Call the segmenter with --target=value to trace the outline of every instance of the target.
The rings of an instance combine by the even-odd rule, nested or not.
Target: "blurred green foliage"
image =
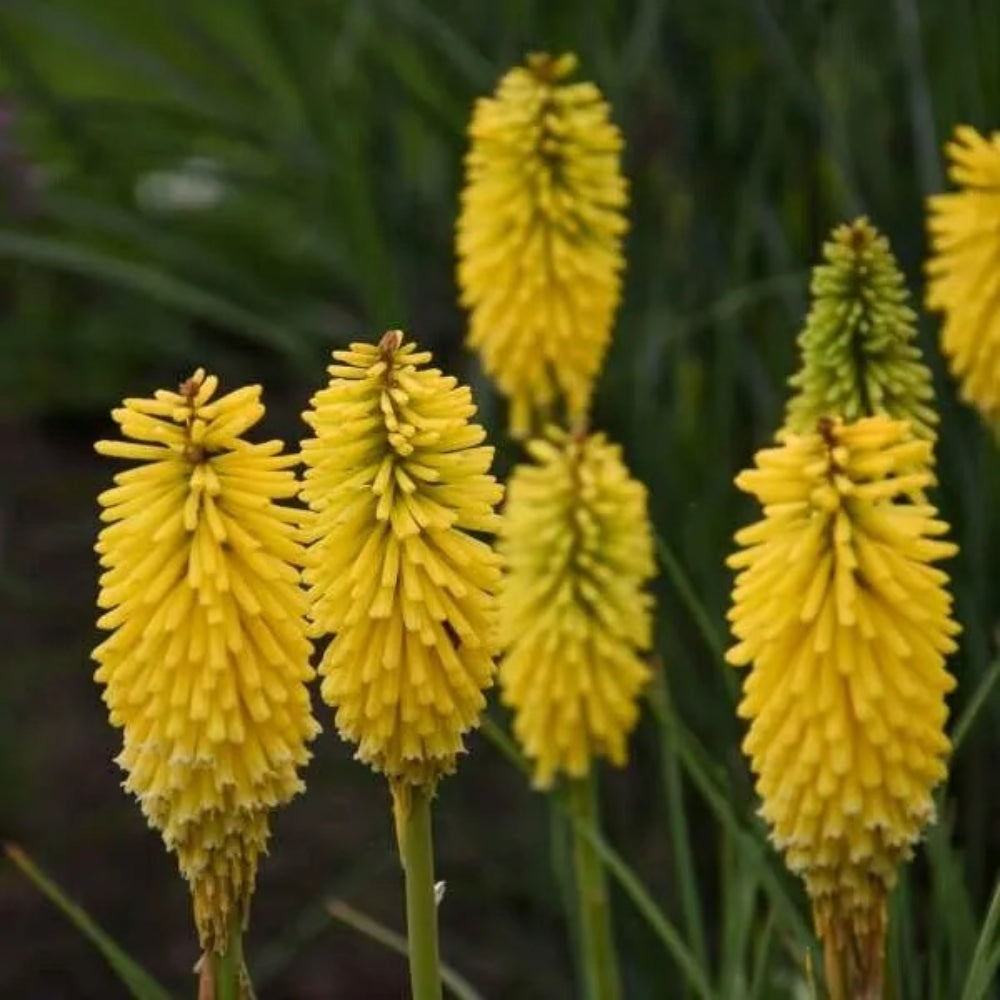
[[[924,194],[945,186],[940,147],[955,122],[1000,127],[1000,6],[993,0],[674,0],[437,0],[4,0],[0,16],[0,416],[94,413],[204,363],[230,384],[255,379],[302,404],[317,383],[329,347],[400,324],[473,383],[488,421],[499,430],[498,402],[460,345],[464,321],[456,303],[452,236],[471,103],[528,50],[573,50],[610,99],[626,137],[632,201],[625,300],[594,421],[623,442],[633,470],[649,485],[663,558],[657,652],[668,683],[636,737],[631,785],[611,785],[621,809],[609,817],[607,837],[641,871],[722,997],[787,995],[801,965],[801,895],[762,845],[732,709],[738,677],[718,664],[731,577],[722,565],[733,529],[751,515],[730,480],[779,424],[806,306],[808,272],[832,226],[864,212],[888,236],[920,304]],[[900,997],[959,997],[1000,860],[1000,804],[993,764],[1000,752],[1000,695],[992,695],[965,731],[938,824],[895,900],[892,960]],[[1000,472],[996,443],[958,403],[936,350],[936,324],[924,317],[921,332],[942,407],[939,502],[963,551],[951,566],[964,645],[952,664],[961,684],[952,704],[958,716],[995,680]],[[650,928],[622,901],[622,931],[630,996],[680,996],[677,969]],[[683,862],[666,873],[647,862],[664,852]]]

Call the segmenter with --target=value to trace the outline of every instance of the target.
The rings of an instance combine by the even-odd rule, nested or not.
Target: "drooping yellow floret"
[[[316,514],[308,533],[313,545],[306,575],[317,632],[335,634],[320,665],[323,699],[336,709],[336,723],[343,738],[358,744],[357,757],[397,781],[422,786],[453,770],[466,731],[476,725],[494,674],[493,595],[499,576],[499,560],[490,546],[470,533],[494,531],[502,488],[488,472],[494,455],[482,428],[468,422],[476,411],[469,389],[427,365],[432,356],[403,341],[401,331],[390,331],[378,346],[355,342],[348,351],[335,351],[329,386],[316,393],[304,418],[316,435],[302,444],[307,470],[302,494]]]
[[[136,795],[149,822],[160,830],[191,886],[199,934],[205,949],[224,947],[231,913],[246,915],[259,855],[266,845],[269,809],[288,800],[304,787],[296,771],[309,759],[307,744],[320,728],[312,717],[307,682],[312,676],[305,618],[306,602],[297,582],[304,553],[296,539],[302,512],[273,502],[296,496],[295,455],[283,454],[280,440],[252,445],[241,438],[263,415],[259,386],[246,387],[213,400],[218,380],[199,370],[175,392],[157,391],[152,399],[128,399],[112,413],[124,439],[97,442],[98,453],[141,463],[114,476],[115,486],[99,495],[103,527],[96,546],[102,569],[98,605],[107,611],[97,624],[112,633],[93,653],[112,724],[123,729],[123,749],[118,760],[128,775],[124,787]]]
[[[466,159],[466,180],[457,227],[458,277],[462,304],[470,310],[469,345],[480,352],[484,368],[510,400],[512,432],[520,437],[532,431],[534,416],[546,417],[562,401],[572,420],[585,414],[609,341],[620,295],[627,186],[620,169],[622,135],[609,118],[609,107],[593,83],[566,84],[564,80],[576,67],[576,57],[535,54],[503,77],[494,96],[477,101],[469,129],[471,147]]]
[[[959,629],[952,617],[946,574],[929,564],[954,554],[956,546],[940,539],[948,527],[920,497],[932,482],[929,441],[911,438],[908,423],[879,415],[849,424],[823,418],[814,434],[788,435],[781,446],[758,452],[755,468],[740,474],[735,483],[763,505],[764,518],[735,535],[740,548],[727,562],[738,571],[729,619],[738,642],[726,655],[730,664],[751,666],[738,714],[751,722],[743,747],[756,777],[764,815],[790,868],[803,876],[813,903],[817,932],[840,949],[849,940],[881,943],[886,892],[934,811],[931,791],[946,774],[945,695],[955,685],[944,664]]]
[[[945,148],[950,161],[949,176],[962,190],[930,196],[928,200],[928,228],[933,252],[926,264],[928,280],[926,302],[928,309],[943,312],[942,349],[959,384],[962,398],[976,406],[987,420],[1000,430],[1000,132],[993,132],[988,139],[969,126],[959,126]]]
[[[501,685],[504,701],[515,709],[514,731],[527,756],[535,762],[535,787],[548,787],[559,771],[576,778],[588,773],[593,757],[604,756],[619,766],[626,762],[626,739],[637,718],[637,697],[650,672],[638,653],[650,645],[652,599],[642,588],[655,572],[644,485],[630,477],[619,448],[600,434],[574,436],[550,427],[545,437],[531,441],[527,448],[535,463],[518,466],[511,477],[500,537],[500,549],[507,567],[500,594]]]

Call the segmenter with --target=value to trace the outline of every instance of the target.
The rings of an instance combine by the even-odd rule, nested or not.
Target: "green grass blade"
[[[348,105],[358,97],[343,81],[329,80],[314,56],[315,27],[307,13],[294,4],[263,4],[256,9],[263,31],[268,34],[291,90],[296,94],[300,112],[319,154],[329,163],[332,183],[329,193],[335,200],[340,229],[352,249],[354,280],[365,304],[365,324],[380,330],[407,325],[406,310],[397,274],[397,263],[391,248],[393,238],[384,218],[371,158],[374,154],[371,137],[373,122],[363,115],[352,119],[331,111],[331,104]],[[365,24],[371,16],[370,4],[354,4],[349,9],[358,12],[359,24]]]
[[[24,234],[10,230],[0,230],[0,258],[11,258],[94,279],[147,296],[163,305],[207,320],[211,320],[266,346],[279,350],[301,361],[310,358],[304,340],[289,328],[249,312],[239,306],[208,291],[165,273],[86,248],[43,237]]]
[[[751,866],[787,930],[793,936],[795,949],[804,950],[812,945],[813,937],[801,912],[766,857],[767,848],[756,833],[744,827],[719,780],[712,772],[695,738],[676,720],[668,707],[652,701],[653,711],[661,725],[674,725],[677,752],[689,775],[723,828],[734,840],[734,846]],[[611,873],[653,931],[664,944],[699,995],[711,997],[712,993],[706,974],[678,932],[658,907],[629,868],[594,830],[588,835],[600,842],[595,848]],[[494,720],[486,717],[482,721],[482,732],[511,763],[526,773],[530,769],[516,745]]]
[[[722,661],[726,646],[723,635],[717,628],[681,563],[663,537],[657,532],[656,545],[658,558],[688,611],[704,641],[718,660]],[[733,680],[728,670],[725,675],[728,682]]]
[[[951,732],[952,756],[956,754],[1000,678],[1000,657],[996,657],[981,678],[972,696],[968,701]]]
[[[435,50],[440,58],[450,64],[462,75],[472,90],[484,90],[493,84],[496,72],[491,61],[478,51],[466,35],[454,28],[454,18],[443,16],[422,0],[397,0],[392,6],[394,15],[409,27],[415,35],[426,40],[429,49]]]
[[[530,766],[513,740],[494,719],[484,715],[481,721],[481,730],[483,734],[501,753],[508,761],[525,774],[530,774]]]
[[[961,996],[961,1000],[978,1000],[989,995],[997,968],[1000,964],[1000,882],[998,882],[993,893],[986,917],[983,923],[970,965]]]
[[[358,910],[341,900],[332,900],[326,904],[326,912],[333,918],[378,943],[404,957],[408,954],[407,942],[405,937],[387,927],[368,915]],[[446,989],[459,1000],[484,1000],[481,996],[467,980],[446,964],[441,962],[441,980]]]
[[[659,908],[635,874],[616,852],[593,827],[587,826],[571,819],[576,829],[589,841],[607,869],[651,929],[661,941],[696,994],[704,1000],[712,1000],[714,995],[705,969],[700,965],[676,929]]]
[[[770,965],[770,957],[774,936],[775,923],[774,910],[769,910],[762,927],[759,931],[754,952],[754,958],[749,989],[747,995],[747,1000],[759,1000],[763,997]]]
[[[899,998],[926,996],[922,988],[926,963],[917,946],[915,920],[915,895],[912,890],[909,872],[904,870],[898,883],[889,900],[888,910],[889,914],[886,948],[886,984],[889,995]]]
[[[664,945],[697,995],[705,1000],[711,1000],[713,995],[707,974],[677,930],[657,905],[635,874],[597,830],[579,823],[571,816],[562,797],[552,795],[552,799],[574,827],[588,839],[604,865],[654,933]],[[515,744],[494,720],[485,717],[482,721],[482,731],[507,759],[524,771],[528,771],[529,767]]]
[[[261,117],[250,102],[242,105],[220,98],[218,91],[174,65],[152,45],[135,44],[101,28],[98,20],[69,9],[64,5],[33,0],[5,0],[4,11],[11,17],[32,24],[53,38],[66,43],[74,49],[86,50],[99,60],[151,86],[197,117],[242,134],[260,137]]]
[[[748,961],[754,926],[757,918],[759,883],[755,866],[737,852],[731,844],[724,853],[726,860],[722,882],[723,893],[721,946],[718,967],[718,996],[742,996],[746,991]]]
[[[756,869],[761,885],[782,919],[784,925],[796,938],[796,946],[804,949],[812,944],[813,937],[799,907],[792,898],[769,858],[770,850],[763,841],[760,833],[745,826],[724,786],[711,757],[677,716],[669,702],[664,704],[651,699],[650,704],[657,724],[673,729],[672,737],[680,759],[693,783],[727,835],[733,838],[735,846],[741,851]]]
[[[744,4],[757,31],[763,50],[773,62],[787,100],[812,118],[830,158],[830,166],[836,173],[841,191],[842,209],[849,214],[856,215],[862,210],[863,203],[856,177],[856,170],[853,160],[855,150],[849,147],[844,136],[838,132],[837,124],[814,81],[814,76],[802,61],[802,54],[794,43],[790,25],[785,18],[778,17],[767,0],[745,0]]]
[[[70,146],[76,146],[84,155],[85,161],[93,164],[97,152],[80,119],[73,111],[66,100],[57,94],[39,71],[30,50],[16,39],[13,33],[4,30],[0,23],[0,65],[11,83],[4,81],[5,90],[12,82],[30,104],[42,111],[52,124],[57,135]]]
[[[555,788],[546,798],[546,811],[550,867],[560,903],[560,911],[565,917],[576,977],[575,983],[585,984],[585,958],[582,943],[582,932],[580,914],[576,905],[572,852],[572,834],[569,825],[563,788]]]
[[[954,804],[946,800],[944,789],[936,795],[937,820],[927,832],[923,849],[930,871],[931,905],[929,912],[937,916],[930,938],[928,951],[930,986],[937,980],[942,986],[933,996],[958,996],[976,944],[978,920],[966,880],[961,852],[955,846]]]
[[[774,275],[730,289],[706,306],[684,317],[680,321],[687,335],[700,333],[719,323],[738,319],[752,308],[770,300],[798,293],[809,283],[809,271],[795,270]]]
[[[707,963],[707,950],[704,933],[704,923],[690,836],[690,822],[685,809],[681,768],[678,754],[671,737],[671,732],[665,727],[658,727],[671,853],[675,861],[676,877],[680,895],[681,909],[688,940],[697,959],[704,967]],[[656,664],[654,675],[652,697],[662,700],[668,698],[662,665]]]
[[[938,142],[935,130],[933,106],[921,39],[920,14],[916,0],[895,0],[893,5],[898,31],[898,42],[905,67],[909,92],[911,125],[917,170],[923,192],[929,193],[941,190],[944,185],[944,173],[941,166]]]
[[[625,84],[633,84],[656,58],[656,46],[665,18],[667,5],[666,0],[643,0],[638,3],[626,38],[622,62],[622,72]]]
[[[747,854],[747,859],[756,868],[762,886],[804,948],[812,941],[808,926],[767,859],[766,848],[757,835],[746,829],[735,813],[733,804],[709,762],[711,758],[698,743],[693,734],[687,731],[671,707],[665,686],[661,686],[658,698],[655,690],[651,702],[655,718],[662,729],[672,730],[671,743],[694,783],[726,832],[735,839],[734,846]],[[685,605],[708,648],[721,660],[725,649],[724,641],[680,562],[662,537],[657,533],[656,540],[658,558]],[[728,689],[734,697],[737,688],[729,670],[725,674]]]
[[[378,840],[353,853],[349,864],[322,885],[315,887],[310,899],[297,914],[283,921],[279,933],[265,941],[256,941],[251,963],[253,983],[263,996],[268,996],[277,980],[293,968],[303,950],[329,931],[329,915],[326,908],[329,900],[360,896],[367,894],[373,882],[384,877],[399,875],[399,862],[395,844]]]
[[[30,858],[19,846],[8,843],[4,845],[4,853],[10,860],[81,932],[102,954],[136,1000],[170,1000],[170,994],[147,972],[137,963],[88,915],[84,909],[68,897]]]
[[[64,240],[77,234],[89,244],[99,245],[98,241],[111,240],[122,246],[126,255],[153,261],[166,272],[200,284],[210,284],[230,299],[241,301],[256,314],[276,314],[281,308],[280,300],[229,261],[206,240],[164,226],[161,220],[151,221],[139,212],[126,210],[93,197],[51,191],[46,198],[45,216],[61,228]]]

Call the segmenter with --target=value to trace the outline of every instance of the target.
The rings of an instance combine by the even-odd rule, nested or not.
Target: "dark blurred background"
[[[722,563],[733,529],[751,513],[730,479],[778,425],[818,247],[833,225],[864,212],[889,236],[920,303],[924,194],[945,187],[940,146],[956,122],[1000,127],[1000,6],[993,0],[578,0],[226,0],[1,0],[0,10],[0,836],[18,842],[170,988],[189,995],[196,952],[184,883],[118,782],[116,733],[109,730],[88,657],[95,640],[95,496],[112,474],[90,445],[110,430],[107,411],[125,395],[146,395],[204,364],[229,387],[260,380],[269,406],[264,433],[293,439],[331,347],[401,325],[472,386],[507,469],[517,453],[503,438],[504,408],[461,343],[464,319],[456,303],[452,239],[470,106],[529,50],[577,51],[581,72],[601,86],[626,137],[625,168],[633,186],[624,301],[594,420],[623,443],[632,469],[649,485],[655,524],[719,636],[731,580]],[[323,901],[338,896],[400,930],[400,886],[383,783],[350,760],[322,709],[325,730],[307,775],[309,792],[275,817],[273,851],[262,867],[249,948],[261,997],[372,999],[404,996],[405,965],[393,954],[324,916]],[[483,737],[475,737],[457,776],[443,783],[437,812],[438,868],[450,887],[442,910],[444,955],[488,997],[561,998],[574,995],[545,802]],[[936,321],[921,321],[943,411],[940,503],[963,550],[951,567],[964,638],[954,708],[959,711],[996,655],[999,468],[994,440],[956,400],[936,350]],[[0,863],[0,997],[93,998],[123,995],[103,960],[11,866]],[[680,713],[730,779],[734,801],[753,810],[727,679],[673,576],[658,583],[658,651]],[[980,911],[1000,855],[1000,806],[995,777],[1000,699],[992,698],[957,759],[942,830],[962,859],[971,902]],[[608,834],[668,908],[676,899],[653,728],[644,717],[628,773],[607,776]],[[676,975],[625,902],[616,899],[630,996],[675,996]],[[722,895],[718,838],[704,808],[688,790],[691,822],[700,830],[695,860],[711,917]]]

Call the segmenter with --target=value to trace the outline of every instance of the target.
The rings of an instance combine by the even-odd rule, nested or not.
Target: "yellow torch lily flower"
[[[470,310],[469,345],[480,353],[484,368],[510,400],[512,433],[524,437],[562,401],[572,421],[584,415],[609,342],[620,295],[627,186],[620,169],[622,135],[609,118],[609,107],[594,84],[564,82],[576,67],[576,56],[535,54],[503,77],[494,96],[478,100],[469,129],[471,147],[466,158],[466,180],[457,227],[458,278],[462,304]]]
[[[946,774],[945,695],[955,684],[944,665],[959,629],[952,617],[946,574],[930,564],[953,555],[957,547],[941,539],[948,527],[921,497],[934,480],[929,467],[931,442],[913,437],[908,423],[879,415],[848,424],[826,417],[813,434],[788,434],[780,446],[759,451],[754,468],[738,475],[737,486],[761,502],[764,517],[735,535],[740,548],[727,562],[738,572],[729,619],[738,642],[726,655],[731,665],[751,665],[738,715],[751,721],[743,748],[750,760],[764,816],[791,870],[802,875],[813,904],[815,926],[826,947],[828,970],[840,968],[851,955],[860,963],[859,983],[881,975],[886,894],[934,811],[932,790]],[[854,984],[844,996],[869,996]]]
[[[932,253],[926,264],[927,278],[926,307],[944,314],[941,342],[952,372],[958,380],[962,398],[974,405],[989,422],[1000,428],[1000,232],[1000,132],[993,132],[987,139],[970,126],[959,126],[945,148],[950,163],[949,178],[962,189],[931,196],[928,200],[928,226]]]
[[[530,441],[527,450],[535,462],[518,466],[511,477],[500,537],[500,549],[507,565],[500,596],[501,687],[504,701],[515,709],[514,731],[527,756],[533,760],[535,787],[547,788],[559,771],[576,778],[588,774],[593,757],[604,756],[617,766],[625,764],[627,737],[637,719],[637,696],[651,674],[639,653],[650,646],[652,597],[642,589],[655,573],[644,486],[628,474],[619,449],[601,434],[570,434],[550,427],[545,437]]]
[[[336,724],[343,738],[358,745],[357,756],[399,784],[431,786],[439,775],[453,771],[465,732],[476,725],[494,674],[493,596],[500,573],[498,556],[476,533],[493,532],[499,520],[494,511],[503,489],[488,472],[494,455],[482,428],[469,422],[476,411],[468,388],[427,365],[432,358],[391,330],[377,346],[358,342],[334,354],[330,384],[315,394],[304,417],[315,436],[302,444],[307,469],[302,494],[315,513],[307,534],[312,546],[306,576],[317,633],[335,634],[320,663],[323,699],[336,709]]]
[[[112,724],[123,729],[123,748],[118,760],[127,773],[125,788],[136,795],[149,822],[160,830],[191,886],[197,925],[204,950],[223,951],[232,921],[246,917],[258,860],[268,838],[268,812],[304,788],[297,771],[309,758],[307,744],[318,731],[305,683],[311,679],[304,596],[297,583],[304,554],[296,538],[302,513],[274,502],[296,496],[295,455],[283,454],[280,440],[251,445],[242,437],[263,415],[259,386],[250,386],[214,399],[218,379],[199,370],[175,392],[157,391],[153,398],[129,399],[112,413],[124,439],[97,442],[98,453],[139,463],[114,477],[115,486],[99,495],[103,523],[96,547],[102,569],[98,605],[106,610],[97,625],[112,634],[93,652]]]

